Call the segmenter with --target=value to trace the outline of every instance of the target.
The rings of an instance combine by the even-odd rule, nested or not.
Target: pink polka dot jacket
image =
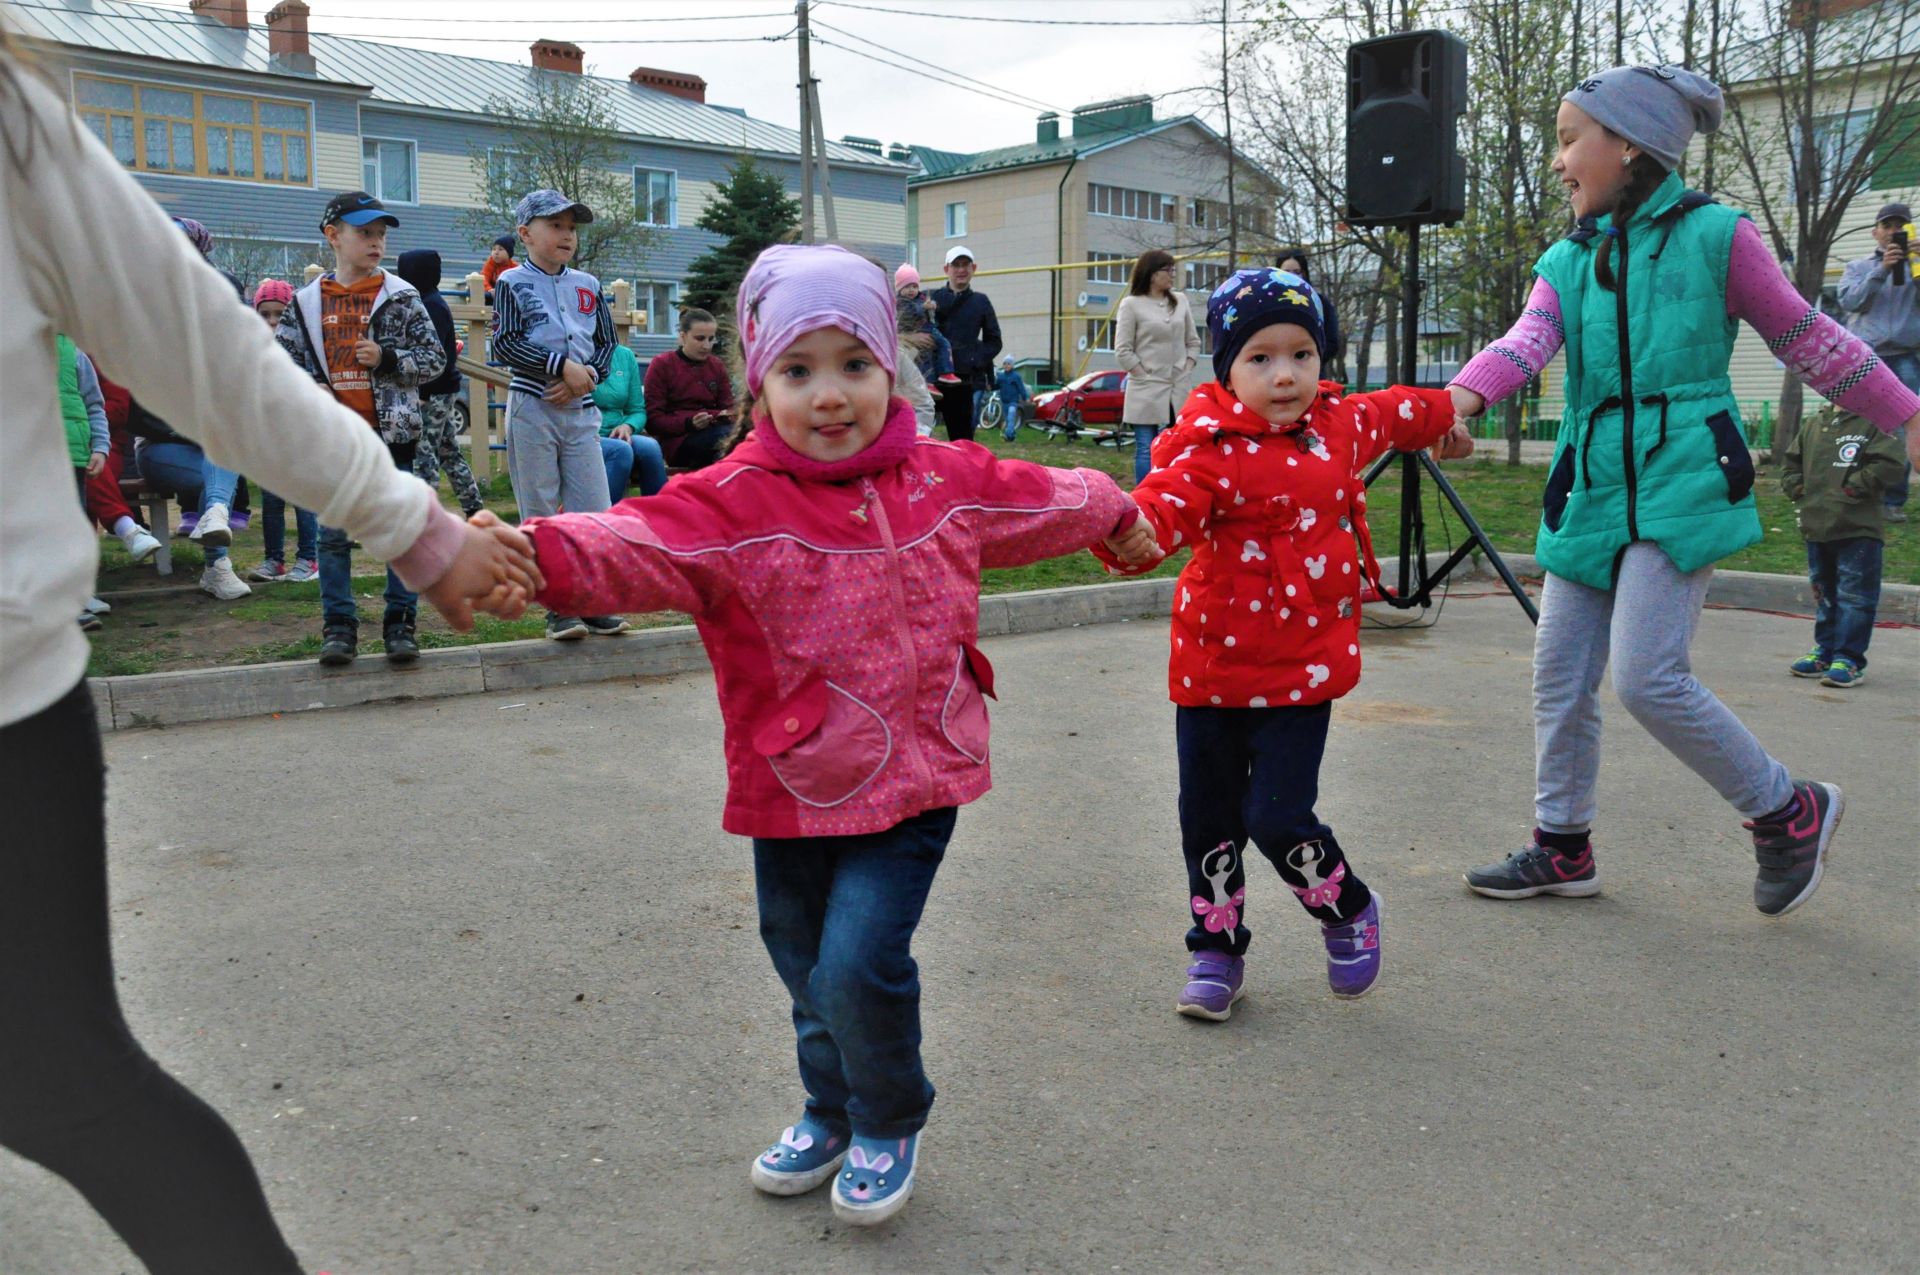
[[[1131,493],[1167,552],[1190,544],[1194,555],[1179,577],[1171,620],[1170,698],[1182,706],[1269,707],[1309,705],[1342,697],[1356,685],[1360,674],[1359,613],[1363,584],[1377,576],[1359,474],[1387,449],[1417,450],[1435,443],[1455,419],[1446,391],[1402,388],[1348,395],[1334,382],[1321,382],[1318,396],[1300,420],[1283,428],[1258,417],[1217,382],[1196,387],[1172,427],[1154,440],[1153,470]],[[1109,552],[1095,548],[1108,566],[1124,571]]]
[[[915,438],[911,406],[895,398],[883,438],[867,451],[886,456],[878,470],[833,482],[754,436],[711,467],[676,478],[658,495],[624,501],[608,511],[528,520],[546,588],[537,600],[564,615],[679,610],[694,616],[715,671],[724,727],[728,789],[723,825],[730,833],[759,837],[847,835],[882,830],[926,810],[973,801],[990,787],[988,714],[993,670],[977,647],[980,570],[1021,565],[1089,546],[1137,520],[1136,509],[1109,476],[1090,469],[1063,470],[998,458],[982,446]]]

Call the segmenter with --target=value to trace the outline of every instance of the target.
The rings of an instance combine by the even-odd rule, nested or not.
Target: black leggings
[[[31,717],[0,728],[0,810],[7,811],[7,830],[0,842],[0,1144],[58,1174],[76,1187],[155,1275],[275,1275],[302,1271],[271,1216],[258,1178],[236,1134],[210,1107],[162,1071],[131,1035],[117,1002],[109,943],[103,759],[93,703],[84,680],[58,702]]]
[[[672,464],[679,468],[694,469],[703,468],[714,463],[720,457],[720,450],[735,428],[730,422],[711,425],[692,431],[684,437],[676,451]]]

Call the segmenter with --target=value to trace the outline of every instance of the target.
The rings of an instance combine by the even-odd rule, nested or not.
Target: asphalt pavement
[[[1530,824],[1529,628],[1509,598],[1453,598],[1433,629],[1367,635],[1365,679],[1335,712],[1320,809],[1387,904],[1383,982],[1358,1003],[1330,997],[1317,932],[1264,863],[1250,863],[1250,995],[1223,1026],[1176,1017],[1186,915],[1162,623],[1114,624],[987,640],[998,674],[994,792],[965,812],[920,935],[928,1067],[939,1089],[915,1202],[875,1233],[839,1226],[822,1195],[770,1200],[747,1185],[747,1163],[799,1110],[786,1001],[757,938],[747,847],[720,831],[719,716],[708,673],[119,733],[109,738],[113,930],[129,1017],[153,1054],[230,1118],[255,1157],[286,1232],[309,1266],[342,1275],[407,1272],[988,1271],[1910,1271],[1920,1243],[1916,842],[1920,842],[1920,632],[1880,631],[1867,684],[1842,693],[1785,675],[1810,638],[1808,621],[1712,610],[1694,647],[1697,668],[1798,774],[1842,782],[1847,814],[1824,885],[1790,918],[1770,922],[1751,908],[1752,855],[1738,818],[1609,702],[1595,899],[1499,903],[1469,895],[1459,872],[1518,846]],[[0,1273],[86,1275],[139,1268],[69,1187],[0,1152]]]

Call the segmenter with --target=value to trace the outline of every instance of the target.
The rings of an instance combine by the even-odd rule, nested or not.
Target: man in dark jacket
[[[976,267],[970,248],[958,244],[947,252],[944,265],[949,284],[930,293],[936,305],[935,320],[951,345],[954,371],[965,384],[946,391],[936,406],[951,441],[971,440],[986,395],[991,392],[995,360],[1002,349],[1002,336],[991,300],[969,286]]]
[[[440,375],[419,387],[424,430],[412,464],[416,476],[434,486],[443,468],[465,515],[470,517],[483,506],[477,482],[458,444],[459,419],[456,406],[463,379],[455,366],[459,348],[450,308],[438,290],[443,270],[440,254],[434,250],[410,250],[399,255],[396,273],[417,290],[446,355],[446,367]]]

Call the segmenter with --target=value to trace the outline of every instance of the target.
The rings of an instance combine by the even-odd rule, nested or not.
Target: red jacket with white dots
[[[1359,681],[1359,599],[1365,579],[1378,576],[1364,514],[1366,499],[1359,474],[1387,449],[1416,450],[1432,445],[1453,425],[1454,413],[1446,391],[1402,388],[1346,396],[1337,383],[1321,382],[1317,398],[1300,420],[1283,428],[1258,417],[1217,382],[1196,387],[1172,427],[1154,441],[1154,469],[1132,492],[1165,551],[1191,544],[1194,554],[1179,578],[1172,617],[1171,699],[1181,706],[1265,707],[1313,704],[1342,697]],[[1095,549],[1111,567],[1120,564],[1102,548]]]

